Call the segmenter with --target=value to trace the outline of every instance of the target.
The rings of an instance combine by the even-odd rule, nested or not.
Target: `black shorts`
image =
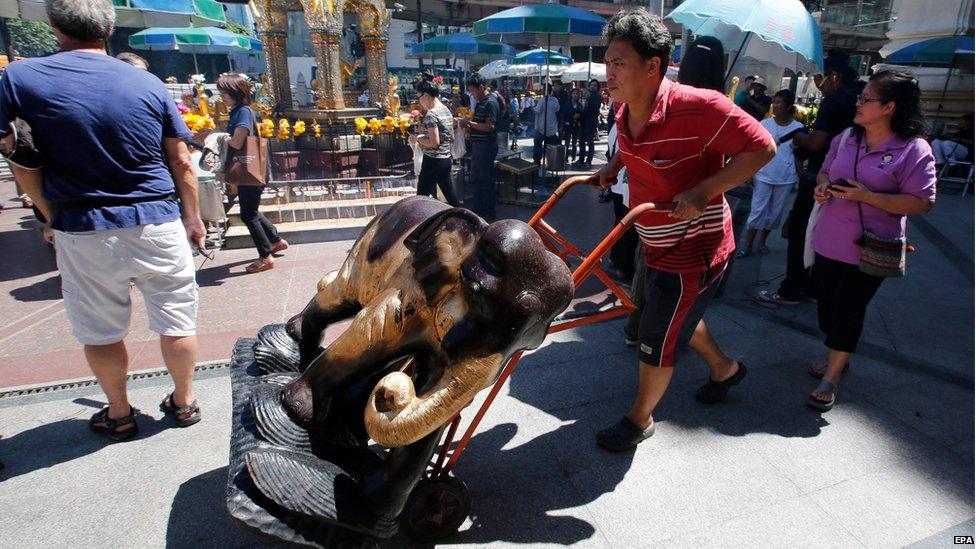
[[[710,301],[714,295],[729,263],[725,261],[706,271],[683,274],[664,272],[648,266],[646,270],[644,292],[644,305],[639,328],[639,357],[641,362],[657,367],[673,367],[676,349],[690,340]]]

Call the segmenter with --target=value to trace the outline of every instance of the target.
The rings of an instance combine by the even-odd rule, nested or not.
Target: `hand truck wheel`
[[[411,493],[400,519],[400,528],[411,539],[421,542],[433,542],[454,534],[469,515],[471,501],[466,485],[460,480],[451,476],[441,476],[422,479]]]

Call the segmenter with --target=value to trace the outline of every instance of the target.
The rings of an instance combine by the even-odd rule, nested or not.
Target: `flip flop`
[[[817,379],[821,379],[825,372],[827,367],[826,363],[820,362],[816,362],[809,365],[808,372],[810,376]],[[842,375],[846,373],[850,366],[849,362],[845,364],[845,365],[842,371]]]
[[[653,422],[647,430],[643,430],[626,417],[622,417],[619,421],[612,426],[597,433],[596,437],[598,445],[603,448],[610,451],[618,452],[630,450],[634,448],[641,442],[654,435],[655,425]]]
[[[823,412],[831,410],[836,400],[836,386],[828,380],[822,379],[820,383],[814,391],[814,393],[808,396],[808,405],[813,408]],[[827,393],[831,394],[831,399],[828,401],[821,400],[815,397],[814,394],[824,394],[822,393]]]
[[[723,401],[732,387],[738,384],[746,375],[746,368],[743,363],[738,362],[739,368],[735,374],[723,381],[715,381],[710,378],[708,382],[697,390],[695,394],[696,401],[706,404],[715,404]]]
[[[770,251],[768,247],[766,246],[760,246],[757,251],[761,255],[765,255],[769,253]]]

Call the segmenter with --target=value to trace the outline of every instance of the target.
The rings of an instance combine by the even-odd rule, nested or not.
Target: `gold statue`
[[[394,75],[389,80],[389,84],[387,100],[387,111],[390,116],[395,116],[399,114],[400,108],[400,99],[397,93],[396,93],[398,85],[398,77]]]
[[[340,60],[341,70],[341,74],[343,81],[343,88],[350,88],[350,79],[361,65],[362,59],[356,59],[354,63],[350,63],[344,60]]]

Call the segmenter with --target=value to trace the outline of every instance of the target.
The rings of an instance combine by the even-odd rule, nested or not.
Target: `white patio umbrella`
[[[580,62],[582,63],[575,63],[566,67],[561,76],[562,80],[583,81],[590,79],[595,79],[601,82],[606,82],[607,78],[606,73],[606,65],[601,63]]]

